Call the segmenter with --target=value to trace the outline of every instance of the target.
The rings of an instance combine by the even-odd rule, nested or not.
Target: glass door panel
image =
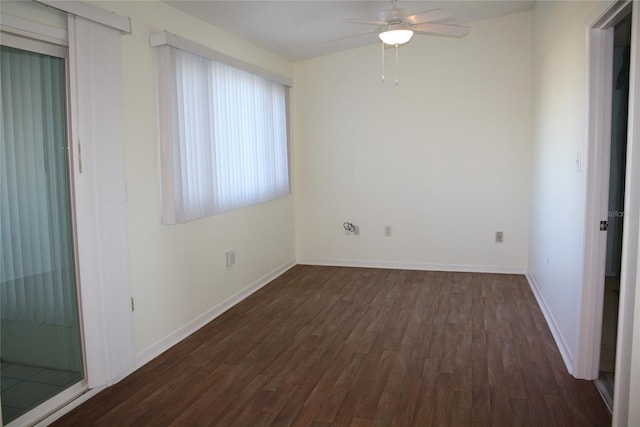
[[[1,45],[0,184],[0,245],[1,395],[3,423],[7,423],[83,379],[83,360],[77,300],[67,139],[65,59],[8,47]]]

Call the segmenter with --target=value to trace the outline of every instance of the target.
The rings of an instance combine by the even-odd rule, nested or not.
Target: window
[[[161,73],[160,79],[161,115],[163,138],[163,222],[168,223],[184,222],[275,199],[289,194],[289,178],[287,132],[287,101],[288,87],[284,84],[239,68],[172,46],[163,46],[160,53]]]

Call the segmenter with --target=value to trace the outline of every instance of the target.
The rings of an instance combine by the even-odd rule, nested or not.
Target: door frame
[[[575,377],[594,380],[598,377],[602,322],[607,235],[599,230],[599,222],[607,219],[609,168],[611,137],[611,111],[612,87],[611,83],[613,50],[613,28],[631,9],[632,17],[631,76],[638,74],[639,47],[637,42],[640,19],[640,9],[637,2],[625,0],[612,2],[588,27],[588,112],[587,167],[585,205],[585,220],[583,266],[583,288],[579,324],[579,331],[575,370]],[[614,393],[613,426],[625,426],[628,420],[633,324],[640,223],[638,216],[640,202],[640,88],[635,78],[631,78],[629,90],[629,123],[628,128],[624,225],[621,270],[620,299]]]
[[[69,181],[69,198],[71,218],[71,235],[74,263],[74,270],[76,293],[75,301],[78,313],[78,325],[82,359],[83,378],[45,401],[33,407],[10,423],[9,426],[30,424],[45,417],[54,410],[77,398],[88,390],[87,368],[84,334],[84,325],[80,300],[80,293],[81,289],[79,277],[76,220],[74,189],[73,162],[72,153],[68,149],[67,162],[67,173]],[[31,38],[27,37],[37,35],[41,32],[58,35],[52,32],[50,28],[31,24],[29,34],[23,35],[19,31],[5,32],[7,21],[14,22],[15,18],[3,16],[1,28],[2,32],[2,45],[27,51],[59,58],[64,61],[65,73],[66,142],[68,148],[71,143],[71,133],[69,79],[69,60],[68,47],[58,38],[52,38],[53,42],[45,40],[45,37]],[[0,415],[0,424],[4,426],[1,414]],[[21,27],[17,25],[11,29]]]
[[[101,25],[122,32],[122,25],[112,25],[114,16],[117,22],[127,21],[126,31],[130,31],[129,19],[87,4],[65,5],[66,28],[53,26],[31,20],[27,9],[18,11],[16,16],[0,11],[0,30],[6,33],[68,48],[67,64],[68,114],[68,136],[70,140],[70,164],[75,239],[76,273],[82,334],[85,377],[79,388],[73,387],[35,408],[14,421],[9,425],[48,425],[109,385],[117,382],[135,370],[134,357],[133,318],[129,277],[125,179],[121,111],[121,102],[114,102],[113,98],[122,94],[121,90],[114,91],[109,101],[96,104],[98,112],[92,109],[83,109],[83,117],[78,117],[80,98],[86,104],[93,95],[92,87],[85,82],[106,82],[120,85],[121,73],[85,73],[84,86],[79,88],[78,63],[86,67],[102,57],[98,54],[76,51],[76,36],[70,36],[77,19],[85,19],[90,26]],[[83,149],[84,163],[80,158],[80,135],[85,143]],[[120,66],[111,64],[119,72]],[[80,167],[83,162],[85,171]]]

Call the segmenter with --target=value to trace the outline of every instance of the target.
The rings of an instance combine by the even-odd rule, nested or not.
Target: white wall
[[[131,18],[132,34],[123,36],[124,134],[127,179],[131,285],[135,303],[134,322],[135,351],[144,359],[171,342],[170,336],[226,300],[262,278],[289,265],[294,259],[293,196],[181,225],[161,225],[161,216],[156,81],[156,54],[149,44],[149,34],[165,30],[288,77],[293,73],[288,61],[231,36],[159,2],[105,2],[94,3],[105,9]],[[228,248],[236,250],[236,266],[225,268],[225,252]]]
[[[386,83],[381,83],[381,48],[378,44],[294,63],[293,119],[294,129],[296,216],[296,251],[299,262],[458,270],[524,272],[527,258],[531,116],[531,11],[474,23],[469,35],[462,39],[416,36],[409,44],[400,48],[399,87],[393,84],[395,77],[394,50],[387,50]],[[360,237],[344,236],[343,221],[352,221],[360,226]],[[504,244],[494,243],[495,231],[504,231]],[[392,237],[384,237],[384,228],[392,225]]]
[[[584,166],[587,143],[587,28],[604,7],[602,2],[536,2],[534,7],[533,32],[533,122],[531,218],[528,270],[529,278],[537,291],[551,327],[570,372],[575,373],[575,358],[578,344],[579,312],[581,302],[584,235],[585,189],[586,178],[584,168],[578,171],[576,161],[579,156]]]

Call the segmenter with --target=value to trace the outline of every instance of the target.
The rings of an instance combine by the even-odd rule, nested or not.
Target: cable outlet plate
[[[503,232],[499,231],[498,230],[495,234],[495,241],[498,243],[502,243],[503,241]]]

